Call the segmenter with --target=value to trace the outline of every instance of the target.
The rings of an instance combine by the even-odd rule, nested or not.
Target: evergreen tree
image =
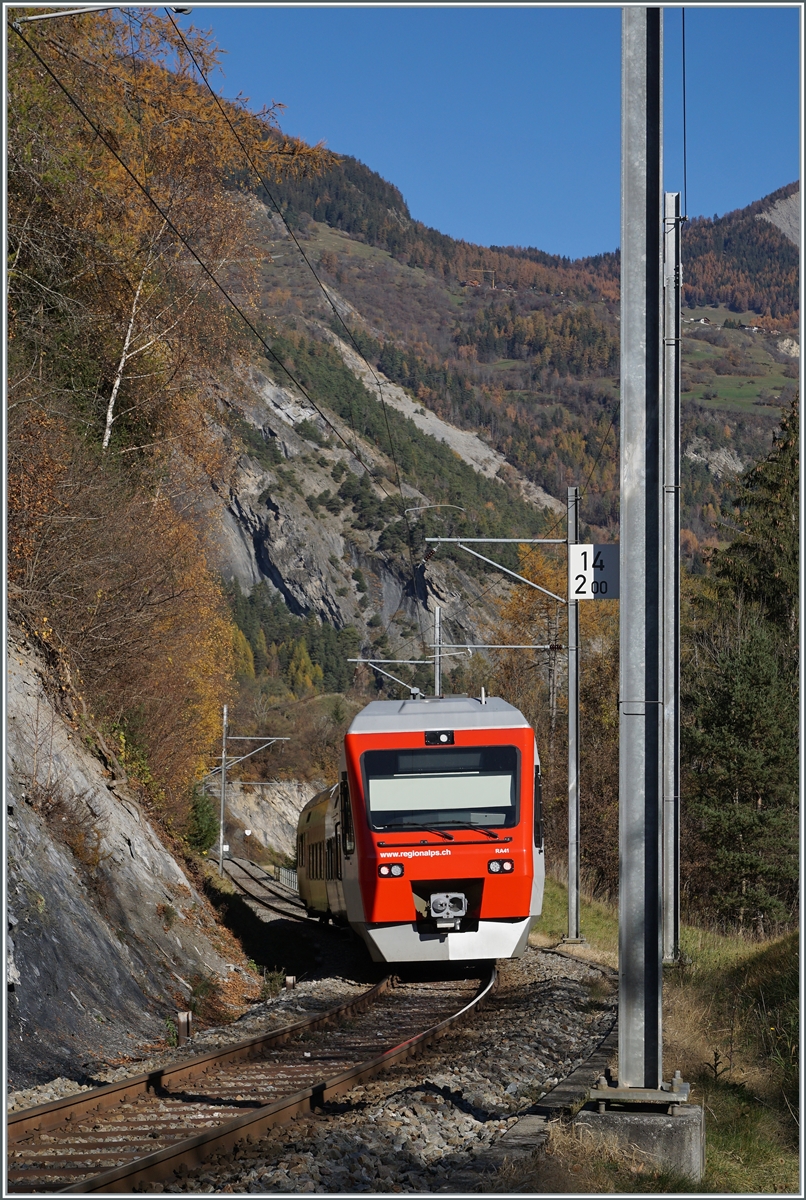
[[[795,917],[798,877],[798,666],[796,625],[798,593],[798,404],[795,398],[767,458],[745,471],[737,498],[743,532],[730,547],[713,555],[711,578],[700,587],[694,606],[698,627],[683,668],[684,835],[683,858],[690,893],[700,907],[743,925],[751,922],[761,933],[772,923],[790,923]]]
[[[797,897],[798,875],[797,836],[797,787],[798,731],[796,677],[782,653],[774,626],[752,611],[745,615],[737,642],[723,651],[702,681],[694,718],[686,739],[689,760],[688,819],[693,822],[711,869],[708,890],[715,911],[743,925],[751,921],[761,933],[769,922],[789,922]]]
[[[200,852],[204,852],[210,849],[217,839],[219,830],[218,817],[212,799],[205,793],[197,789],[193,797],[188,825],[188,841],[192,848]]]
[[[769,456],[745,472],[735,503],[739,506],[743,534],[716,558],[716,577],[729,583],[736,592],[761,605],[767,618],[786,634],[794,635],[797,610],[799,557],[798,485],[799,473],[799,398],[796,393],[790,409],[785,415]]]

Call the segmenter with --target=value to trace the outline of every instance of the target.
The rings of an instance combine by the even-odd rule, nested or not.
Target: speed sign
[[[594,545],[590,544],[574,544],[569,546],[569,600],[592,599],[619,599],[619,544]]]

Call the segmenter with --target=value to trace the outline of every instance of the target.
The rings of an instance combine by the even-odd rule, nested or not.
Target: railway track
[[[479,1008],[495,986],[496,972],[492,967],[484,979],[404,983],[389,976],[357,999],[322,1014],[210,1054],[196,1056],[174,1066],[12,1114],[8,1119],[8,1193],[57,1193],[128,1192],[201,1163],[212,1154],[227,1153],[240,1142],[260,1137],[266,1130],[314,1108],[411,1055]]]
[[[228,876],[243,894],[266,909],[273,915],[281,916],[288,919],[304,921],[309,919],[305,905],[296,893],[276,881],[261,868],[247,859],[225,859],[225,869]]]

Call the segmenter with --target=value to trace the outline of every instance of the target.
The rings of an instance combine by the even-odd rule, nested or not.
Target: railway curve
[[[52,1103],[13,1113],[8,1118],[8,1192],[82,1193],[128,1191],[200,1165],[209,1155],[226,1153],[239,1143],[258,1138],[273,1126],[328,1103],[332,1098],[411,1056],[480,1007],[495,987],[496,971],[491,967],[486,978],[404,983],[389,976],[358,998],[327,1012],[210,1054],[199,1055],[166,1069],[137,1076]]]
[[[461,1195],[499,1190],[498,1176],[505,1162],[537,1151],[545,1138],[547,1121],[576,1109],[611,1059],[616,1046],[617,974],[612,968],[553,947],[530,946],[523,959],[500,963],[497,989],[478,1020],[451,1028],[424,1056],[397,1065],[257,1140],[240,1146],[236,1154],[223,1154],[175,1179],[164,1191],[177,1194],[258,1193],[264,1194],[335,1193],[452,1193]]]
[[[241,894],[258,905],[265,919],[275,919],[282,917],[293,920],[305,921],[309,919],[306,908],[299,895],[275,880],[261,867],[247,859],[233,858],[225,860],[224,866],[226,874]]]

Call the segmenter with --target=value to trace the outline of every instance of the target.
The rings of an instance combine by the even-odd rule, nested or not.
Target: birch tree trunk
[[[138,306],[148,267],[146,262],[136,289],[131,309],[122,351],[107,407],[105,428],[102,446],[104,452],[108,449],[114,418],[115,405],[127,362],[137,314]]]

